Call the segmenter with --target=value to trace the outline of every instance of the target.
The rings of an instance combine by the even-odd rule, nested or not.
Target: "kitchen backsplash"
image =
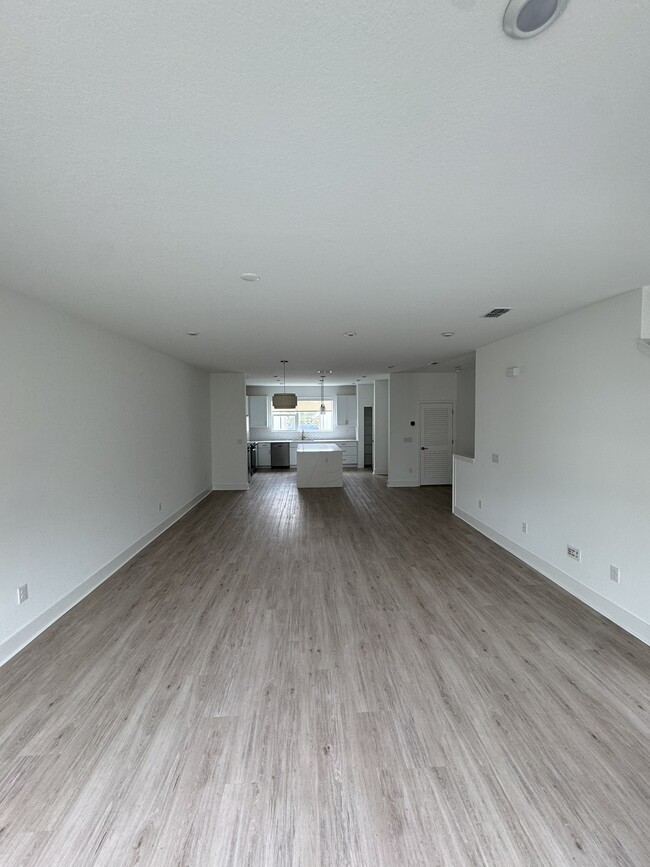
[[[357,440],[356,425],[342,425],[340,426],[335,426],[333,431],[324,432],[318,431],[305,431],[305,441],[323,441],[346,440]],[[298,441],[302,441],[301,431],[273,431],[266,427],[251,427],[249,433],[249,440],[253,442],[258,441],[280,441],[285,442]]]

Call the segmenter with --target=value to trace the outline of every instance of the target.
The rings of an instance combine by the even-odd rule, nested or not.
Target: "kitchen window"
[[[325,412],[320,412],[321,403],[320,399],[299,399],[295,410],[291,411],[283,410],[272,410],[272,431],[333,431],[333,399],[324,400]]]

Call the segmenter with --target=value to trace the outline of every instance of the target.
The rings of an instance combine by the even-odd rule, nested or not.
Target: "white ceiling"
[[[207,370],[245,370],[250,382],[269,383],[286,357],[288,383],[316,382],[318,368],[334,369],[331,384],[398,370],[424,368],[599,299],[650,283],[650,8],[646,0],[573,0],[556,24],[536,39],[513,42],[500,29],[506,0],[356,0],[239,0],[139,3],[123,0],[51,3],[7,1],[2,19],[0,286],[43,299]],[[495,322],[479,318],[495,305],[515,308]],[[258,271],[260,282],[244,283],[239,274]]]

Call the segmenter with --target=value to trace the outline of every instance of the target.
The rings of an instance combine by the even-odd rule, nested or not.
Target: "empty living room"
[[[127,4],[122,0],[53,4],[9,2],[3,14],[0,178],[0,866],[12,867],[646,867],[650,862],[650,301],[650,6],[601,0],[446,0],[436,3],[179,3]]]

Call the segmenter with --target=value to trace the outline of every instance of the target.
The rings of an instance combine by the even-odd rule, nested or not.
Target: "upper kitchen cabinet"
[[[356,395],[344,394],[339,394],[336,398],[337,414],[336,425],[357,425],[357,399]]]
[[[269,427],[269,400],[268,395],[249,395],[247,399],[248,401],[249,427],[265,428]]]

